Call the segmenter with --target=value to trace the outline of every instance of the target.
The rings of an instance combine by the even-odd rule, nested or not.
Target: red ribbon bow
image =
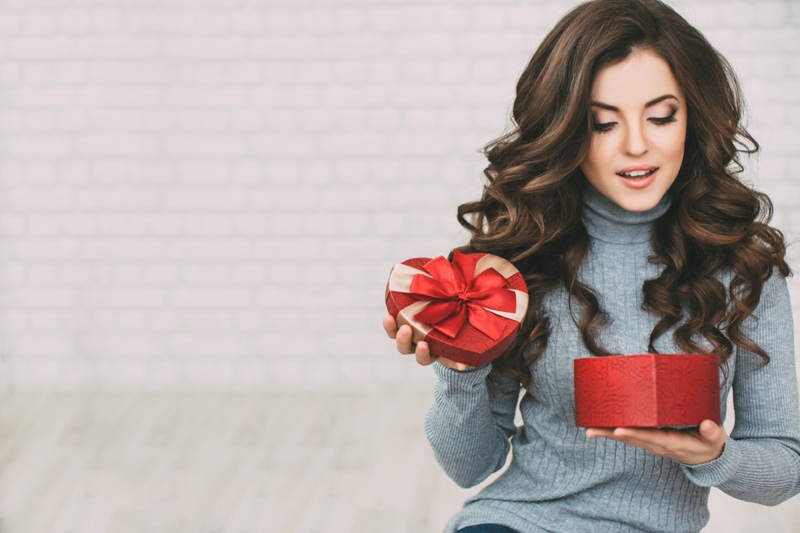
[[[415,275],[412,279],[409,293],[421,300],[433,302],[415,315],[415,319],[428,324],[449,337],[454,338],[467,320],[474,327],[494,340],[500,338],[508,320],[490,311],[512,312],[516,311],[516,296],[513,291],[505,288],[509,283],[507,279],[493,268],[489,268],[475,276],[476,265],[479,257],[454,251],[453,264],[442,256],[431,260],[422,267],[431,277],[420,274]]]

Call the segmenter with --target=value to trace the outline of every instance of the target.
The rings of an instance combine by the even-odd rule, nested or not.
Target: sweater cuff
[[[447,386],[447,388],[469,390],[474,389],[476,385],[483,384],[491,370],[491,362],[480,367],[474,368],[464,371],[455,370],[447,367],[436,361],[433,366],[436,373],[441,383]]]
[[[738,442],[728,436],[725,443],[722,454],[717,458],[708,462],[695,465],[680,464],[687,478],[695,484],[702,487],[715,487],[720,485],[731,479],[739,469],[742,461],[742,452]]]

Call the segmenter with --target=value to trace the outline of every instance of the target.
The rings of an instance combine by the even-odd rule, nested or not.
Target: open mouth
[[[643,179],[648,177],[658,170],[658,166],[649,170],[637,170],[625,172],[617,172],[617,175],[627,179]]]

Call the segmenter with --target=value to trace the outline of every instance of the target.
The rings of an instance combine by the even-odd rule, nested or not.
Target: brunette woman
[[[408,325],[398,331],[391,315],[383,323],[401,353],[414,353],[419,364],[433,364],[439,379],[424,428],[440,465],[459,486],[471,487],[503,467],[511,449],[511,464],[500,477],[466,502],[445,531],[592,532],[618,531],[697,532],[708,522],[707,497],[712,486],[742,500],[773,506],[800,492],[800,422],[784,237],[769,224],[772,206],[768,197],[740,181],[741,154],[756,152],[758,144],[743,127],[740,89],[729,64],[686,19],[658,0],[595,0],[576,7],[549,32],[520,77],[513,107],[514,131],[486,145],[486,183],[481,200],[460,205],[457,218],[472,236],[461,252],[487,252],[506,258],[516,265],[528,283],[531,304],[515,344],[495,362],[477,369],[430,355],[425,341],[412,346]],[[574,424],[573,358],[648,353],[712,353],[719,357],[722,417],[730,391],[734,393],[735,425],[731,433],[709,419],[695,429],[581,429]],[[518,404],[524,424],[519,428],[513,423]]]

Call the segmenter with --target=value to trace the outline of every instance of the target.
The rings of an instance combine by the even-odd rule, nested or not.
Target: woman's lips
[[[623,184],[630,188],[637,189],[645,188],[653,182],[659,169],[658,167],[649,170],[645,175],[633,177],[631,176],[627,176],[621,173],[616,173],[622,180]]]

